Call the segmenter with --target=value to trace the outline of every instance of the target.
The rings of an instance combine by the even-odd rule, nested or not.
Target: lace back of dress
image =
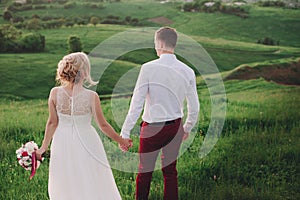
[[[57,95],[57,104],[56,106],[57,112],[62,114],[69,115],[82,115],[91,114],[91,100],[90,95],[91,97],[89,90],[85,89],[72,96],[69,95],[64,88],[60,87],[58,90]]]

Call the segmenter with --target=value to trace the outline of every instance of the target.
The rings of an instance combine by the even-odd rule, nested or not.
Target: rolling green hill
[[[81,2],[77,2],[75,8],[65,9],[61,6],[51,8],[47,3],[47,9],[42,9],[26,11],[19,11],[14,14],[29,18],[34,14],[38,14],[41,18],[47,16],[66,18],[71,17],[76,14],[77,17],[92,16],[99,16],[99,18],[104,18],[110,15],[117,16],[123,19],[127,16],[139,19],[140,22],[146,26],[162,26],[148,21],[150,19],[156,17],[163,17],[173,22],[170,26],[175,27],[178,31],[191,37],[202,45],[211,56],[221,72],[225,72],[245,63],[262,62],[270,60],[300,56],[300,39],[297,33],[300,32],[299,27],[300,11],[288,9],[251,7],[249,17],[245,19],[240,18],[236,16],[217,13],[190,13],[182,12],[177,8],[178,4],[169,3],[163,4],[156,2],[145,2],[117,3],[101,3],[104,7],[97,9],[93,9],[86,6]],[[104,40],[117,33],[133,28],[140,28],[127,25],[116,25],[98,24],[97,26],[89,25],[76,25],[72,27],[64,27],[57,29],[42,29],[37,31],[46,37],[46,50],[41,54],[0,54],[2,62],[0,69],[1,73],[6,73],[7,75],[1,77],[1,81],[5,83],[0,86],[0,95],[19,98],[46,98],[50,89],[54,84],[55,68],[59,59],[67,52],[67,40],[69,36],[75,34],[79,36],[83,44],[83,50],[89,52],[100,43]],[[123,55],[118,59],[131,62],[135,66],[139,66],[145,61],[150,60],[156,57],[154,51],[144,50],[140,50]],[[256,44],[257,40],[265,37],[270,37],[279,42],[280,46],[272,46]],[[22,79],[14,76],[14,71],[19,71],[21,77],[27,75],[21,74],[27,70],[23,70],[24,66],[30,69],[34,79]],[[117,66],[120,70],[113,70],[117,73],[123,73],[127,70],[122,70],[122,62]],[[35,92],[23,88],[29,85],[34,85]],[[8,66],[13,66],[14,70],[5,72]],[[38,70],[41,68],[46,69],[52,69],[42,73]],[[110,93],[109,89],[100,93],[105,94]],[[22,30],[25,33],[32,31],[27,30]],[[46,84],[41,84],[44,80]],[[9,83],[14,81],[14,85]],[[103,83],[105,86],[110,84]]]

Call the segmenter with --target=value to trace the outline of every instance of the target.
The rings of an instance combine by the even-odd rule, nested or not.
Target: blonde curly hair
[[[75,52],[77,53],[72,53],[67,55],[63,57],[63,59],[59,61],[57,71],[56,79],[61,85],[74,84],[83,83],[81,84],[88,83],[88,87],[94,85],[98,84],[98,82],[96,82],[91,79],[90,70],[91,69],[90,62],[88,57],[85,53],[81,52]]]

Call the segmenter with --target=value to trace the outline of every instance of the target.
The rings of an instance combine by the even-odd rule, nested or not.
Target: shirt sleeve
[[[124,122],[123,127],[122,125],[121,136],[124,138],[129,138],[130,136],[130,132],[133,128],[141,114],[145,100],[148,90],[148,81],[145,70],[145,67],[142,66],[136,83],[131,102],[129,110]]]
[[[190,133],[192,129],[195,125],[197,121],[198,117],[199,109],[200,111],[200,106],[198,98],[197,90],[196,86],[196,82],[195,75],[191,81],[190,79],[189,85],[189,89],[188,89],[186,98],[187,102],[187,107],[188,113],[187,118],[184,125],[183,126],[184,130],[186,133]]]

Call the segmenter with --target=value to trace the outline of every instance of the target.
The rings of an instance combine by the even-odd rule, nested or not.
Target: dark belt
[[[161,122],[152,122],[154,123],[143,122],[150,126],[165,126],[173,124],[175,124],[178,119],[174,120],[173,120]]]

